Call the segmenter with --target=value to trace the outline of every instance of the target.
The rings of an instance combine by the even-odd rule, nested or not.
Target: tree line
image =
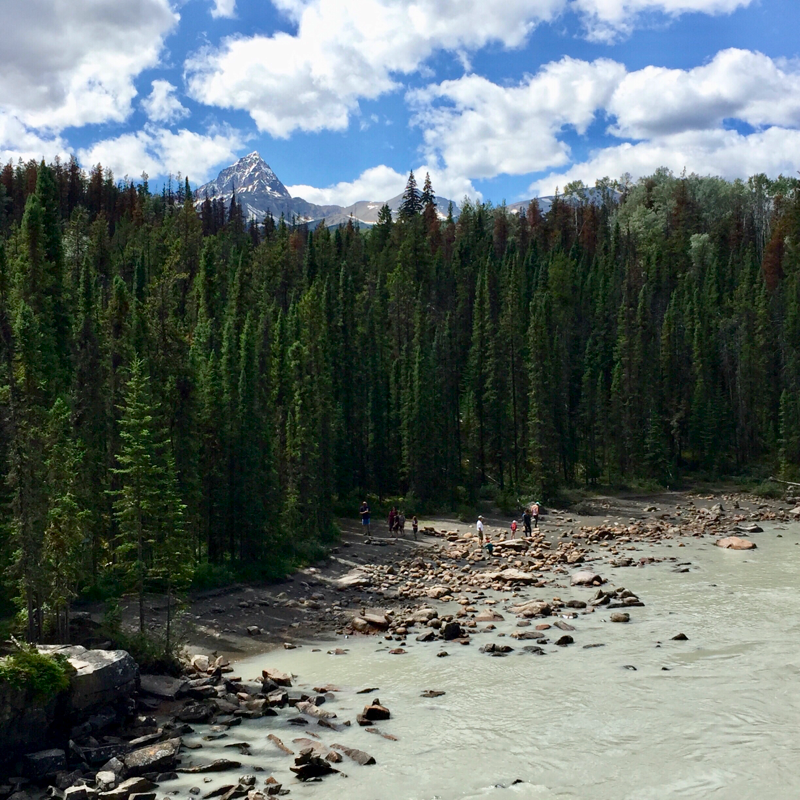
[[[291,219],[247,220],[235,196],[229,204],[194,197],[187,179],[151,192],[147,179],[118,182],[99,165],[87,174],[72,162],[9,164],[0,173],[0,449],[3,579],[8,594],[17,597],[31,639],[68,634],[70,602],[88,588],[111,584],[142,597],[150,589],[178,591],[200,573],[223,566],[252,576],[277,574],[319,553],[335,536],[335,513],[356,513],[361,498],[404,497],[406,509],[473,507],[483,498],[555,497],[562,487],[646,480],[671,485],[688,473],[729,474],[775,469],[796,477],[800,460],[800,193],[795,179],[735,181],[658,172],[644,180],[568,185],[545,214],[534,200],[523,213],[466,200],[458,215],[438,213],[429,178],[420,192],[411,174],[397,221],[385,206],[372,229],[309,227]]]

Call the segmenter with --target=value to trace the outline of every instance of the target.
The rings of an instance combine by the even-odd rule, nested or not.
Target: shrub
[[[70,676],[74,670],[64,655],[42,653],[31,646],[19,645],[17,649],[6,657],[0,659],[0,682],[6,681],[9,685],[27,692],[35,703],[45,704],[58,694],[69,689]]]

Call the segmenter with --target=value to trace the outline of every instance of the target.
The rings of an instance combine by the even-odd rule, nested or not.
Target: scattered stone
[[[266,737],[271,741],[283,752],[288,755],[294,755],[294,751],[290,749],[274,734],[270,734]]]
[[[447,693],[443,691],[431,690],[426,690],[421,693],[421,697],[430,699],[439,697],[443,696]]]
[[[262,669],[262,677],[266,680],[272,681],[279,686],[292,687],[292,680],[290,675],[279,670],[270,668]]]
[[[181,744],[181,738],[173,738],[166,741],[135,750],[124,757],[123,762],[127,775],[136,776],[146,773],[164,771],[173,767],[176,761]]]
[[[687,641],[688,637],[683,633],[680,633],[673,637],[672,638],[673,641]]]
[[[616,612],[611,614],[610,621],[616,623],[626,623],[630,621],[630,615],[626,612]]]
[[[305,748],[295,760],[295,766],[290,768],[297,778],[303,782],[338,772],[339,771],[332,767],[329,761],[314,755],[312,748]]]
[[[726,549],[741,550],[747,550],[756,549],[757,547],[754,542],[737,537],[727,537],[720,539],[715,542],[716,546]]]
[[[441,631],[443,637],[447,642],[461,637],[464,635],[464,631],[459,623],[455,621],[450,621],[445,624]]]
[[[404,654],[408,651],[402,648],[395,648],[390,650],[389,649],[389,654]]]
[[[336,713],[320,708],[313,703],[309,702],[298,702],[295,707],[300,712],[316,718],[317,719],[331,719],[336,718]]]
[[[570,645],[574,643],[573,637],[565,634],[565,635],[559,638],[555,643],[558,646],[565,646]]]
[[[180,768],[176,772],[190,774],[202,774],[226,771],[232,769],[239,769],[241,766],[241,762],[224,759],[218,759],[207,764],[190,767]]]
[[[364,751],[339,744],[332,744],[333,748],[342,752],[350,758],[363,766],[376,764],[375,758]]]
[[[572,586],[598,586],[606,582],[597,574],[589,570],[583,570],[572,575],[570,580]]]

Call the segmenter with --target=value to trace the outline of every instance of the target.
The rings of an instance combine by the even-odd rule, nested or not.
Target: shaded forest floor
[[[386,520],[374,520],[371,537],[366,537],[358,520],[340,518],[341,539],[331,550],[329,558],[276,583],[241,583],[192,595],[184,606],[179,624],[188,651],[223,654],[234,659],[256,654],[285,643],[330,639],[370,602],[370,593],[338,589],[335,580],[364,565],[388,565],[408,558],[417,549],[424,551],[441,543],[440,537],[423,532],[426,527],[440,531],[474,531],[474,523],[463,523],[450,514],[421,518],[419,539],[415,542],[408,524],[404,538],[391,537]],[[717,502],[728,503],[739,502],[742,511],[789,509],[784,501],[764,499],[732,491],[733,487],[644,493],[597,494],[577,502],[570,510],[547,509],[539,524],[549,544],[570,540],[570,533],[582,527],[670,517],[677,506],[709,507]],[[154,596],[147,598],[148,630],[159,633],[166,621],[166,598]],[[484,514],[488,533],[493,540],[510,537],[511,516],[497,512]],[[136,615],[133,601],[121,603],[123,625],[133,631]],[[99,602],[79,609],[96,624],[102,620],[103,608]],[[387,597],[373,597],[376,606],[387,607]]]

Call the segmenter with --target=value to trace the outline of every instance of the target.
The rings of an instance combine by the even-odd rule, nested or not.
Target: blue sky
[[[800,166],[800,50],[796,36],[800,15],[798,0],[351,0],[29,0],[6,10],[4,68],[0,73],[0,154],[1,160],[76,155],[85,167],[100,162],[119,178],[147,172],[153,182],[179,171],[197,185],[240,156],[257,149],[293,194],[314,202],[347,204],[362,199],[382,200],[400,192],[409,169],[430,171],[437,193],[459,200],[465,193],[499,203],[549,193],[571,181],[647,174],[659,166],[736,178],[759,172],[794,174]]]

